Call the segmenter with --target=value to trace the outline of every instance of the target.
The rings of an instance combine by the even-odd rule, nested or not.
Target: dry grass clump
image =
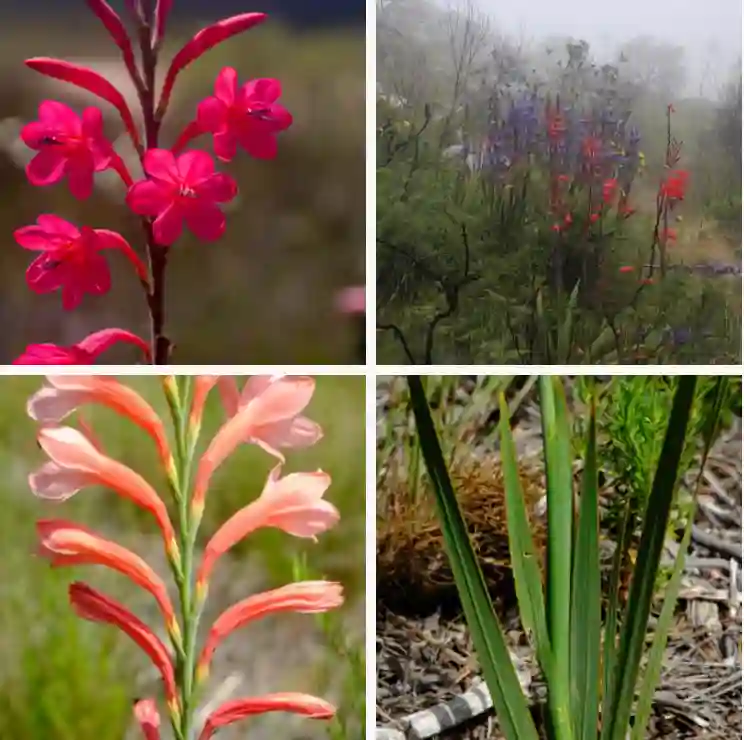
[[[460,611],[456,586],[446,553],[430,486],[427,479],[417,496],[412,496],[406,478],[391,472],[378,484],[386,502],[385,510],[377,521],[377,601],[399,614],[426,615],[439,609],[445,614]],[[499,463],[476,459],[463,460],[450,472],[462,511],[490,593],[498,610],[512,605],[515,597],[509,554],[503,475]],[[544,492],[542,473],[522,467],[520,471],[523,490],[530,514],[536,544],[541,554],[545,549],[545,522],[534,513],[536,504]]]

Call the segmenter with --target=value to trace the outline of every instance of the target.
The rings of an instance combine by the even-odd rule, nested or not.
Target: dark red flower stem
[[[169,364],[172,344],[164,333],[165,317],[165,278],[167,263],[168,249],[155,242],[151,218],[144,218],[143,222],[151,280],[147,300],[150,316],[152,352],[153,364]],[[160,128],[160,121],[155,114],[155,73],[157,62],[157,51],[152,47],[151,24],[152,13],[143,12],[143,18],[139,25],[139,37],[142,59],[144,86],[140,93],[140,99],[144,121],[146,149],[157,148]]]

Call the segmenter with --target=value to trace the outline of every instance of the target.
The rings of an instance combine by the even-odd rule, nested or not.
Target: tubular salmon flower
[[[189,427],[193,439],[197,436],[200,428],[205,402],[210,391],[218,381],[220,376],[204,375],[206,376],[197,376],[194,381],[194,389],[191,407],[189,417]]]
[[[246,383],[241,394],[239,409],[235,415],[225,423],[217,433],[200,461],[196,472],[192,502],[193,509],[198,512],[203,508],[204,499],[212,474],[241,442],[255,443],[283,462],[284,456],[278,451],[278,447],[301,447],[313,444],[321,437],[321,431],[318,425],[301,416],[301,412],[309,403],[315,388],[314,379],[304,376],[283,376],[274,378],[267,376],[253,376]]]
[[[134,712],[135,718],[140,726],[145,740],[160,740],[160,717],[154,699],[143,699],[136,702],[134,706]]]
[[[322,498],[331,482],[330,476],[321,471],[310,473],[291,473],[283,478],[279,478],[281,466],[277,466],[271,471],[260,497],[237,512],[221,526],[206,546],[197,577],[197,588],[203,591],[216,562],[220,557],[238,542],[252,532],[261,527],[274,527],[294,536],[314,539],[318,535],[337,523],[339,519],[339,511],[330,503]]]
[[[277,153],[276,134],[288,128],[292,122],[292,116],[285,108],[276,102],[281,94],[281,83],[275,79],[260,79],[249,81],[238,87],[238,73],[234,68],[224,67],[219,74],[215,83],[214,94],[198,104],[197,121],[200,130],[213,133],[214,154],[221,160],[228,162],[234,158],[239,145],[252,156],[261,159],[273,159]]]
[[[69,597],[76,614],[82,618],[90,621],[109,624],[117,627],[126,634],[146,653],[162,676],[165,687],[168,703],[177,706],[178,701],[173,664],[167,649],[152,630],[121,604],[82,582],[74,582],[69,587]]]
[[[147,482],[130,468],[104,455],[78,430],[70,427],[49,427],[38,430],[38,440],[44,452],[52,459],[29,477],[29,484],[34,494],[40,497],[64,501],[82,488],[91,485],[106,486],[154,515],[161,529],[169,556],[177,559],[178,550],[173,527],[169,519],[165,504]]]
[[[229,608],[217,618],[210,630],[196,668],[198,680],[203,680],[207,676],[209,664],[217,647],[229,634],[251,622],[269,615],[283,612],[312,613],[322,613],[338,607],[344,602],[342,588],[339,583],[324,581],[306,581],[289,584],[279,588],[250,596]]]
[[[231,376],[220,376],[217,383],[221,399],[226,415],[230,418],[236,414],[240,406],[241,399],[235,378]]]
[[[48,386],[43,387],[30,398],[27,407],[28,416],[45,425],[57,425],[74,411],[84,404],[95,403],[103,405],[115,412],[126,417],[150,435],[157,445],[159,456],[166,470],[173,466],[173,462],[163,422],[151,406],[133,389],[123,384],[113,377],[91,375],[83,376],[61,375],[46,376]]]
[[[142,350],[145,359],[149,362],[151,358],[149,343],[129,331],[117,328],[109,328],[92,333],[75,345],[62,346],[49,343],[28,345],[24,353],[14,360],[12,364],[17,365],[92,365],[99,356],[116,344],[122,342],[133,344]]]
[[[239,720],[258,714],[277,711],[284,711],[303,715],[312,719],[329,719],[335,715],[335,707],[324,700],[309,695],[298,693],[287,692],[266,695],[259,697],[237,699],[226,702],[216,709],[207,719],[198,740],[210,740],[216,730]]]
[[[625,265],[627,266],[622,266],[619,268],[619,272],[622,273],[629,273],[634,272],[636,268],[633,266]]]
[[[223,235],[226,225],[225,216],[216,204],[231,201],[237,193],[237,183],[229,175],[215,172],[213,159],[205,152],[196,150],[187,152],[176,158],[171,151],[163,149],[151,149],[146,152],[143,163],[144,169],[149,178],[134,183],[126,195],[126,202],[133,212],[143,216],[154,217],[153,234],[156,241],[163,246],[170,246],[180,237],[184,221],[192,232],[203,241],[215,241]]]
[[[119,113],[129,135],[137,149],[141,149],[141,144],[138,132],[131,112],[122,93],[110,82],[100,74],[89,68],[73,63],[57,59],[45,57],[36,57],[25,60],[25,65],[33,70],[50,77],[73,84],[105,100],[115,107]]]
[[[180,631],[172,604],[168,596],[167,589],[163,581],[148,564],[133,552],[100,536],[90,529],[62,519],[44,519],[37,522],[36,526],[40,541],[39,554],[49,560],[53,566],[100,565],[110,568],[126,576],[137,585],[151,593],[156,600],[165,619],[168,630],[176,639],[180,638]]]
[[[63,308],[68,311],[76,308],[81,302],[85,293],[102,296],[110,290],[111,280],[108,264],[101,252],[107,249],[120,250],[133,265],[141,281],[147,282],[147,268],[124,238],[116,232],[104,229],[95,229],[85,226],[80,230],[72,224],[54,215],[39,215],[36,225],[22,227],[14,232],[14,238],[22,248],[42,252],[30,265],[27,272],[27,282],[30,288],[38,293],[49,293],[61,288]]]
[[[78,199],[88,199],[92,193],[94,172],[99,172],[111,167],[114,153],[113,146],[103,133],[103,119],[101,111],[94,107],[87,107],[80,118],[70,107],[60,102],[47,100],[41,103],[38,110],[39,120],[28,124],[21,130],[21,138],[27,146],[39,152],[27,166],[26,173],[31,184],[38,186],[52,185],[67,177],[71,193]]]
[[[265,20],[267,14],[261,13],[246,13],[224,19],[201,30],[179,50],[173,59],[166,75],[161,94],[156,115],[158,119],[162,119],[167,109],[175,80],[180,72],[194,61],[216,45],[235,35],[251,28]]]

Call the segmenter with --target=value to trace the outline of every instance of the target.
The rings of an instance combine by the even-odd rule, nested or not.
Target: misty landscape
[[[428,0],[379,0],[377,7],[377,316],[379,363],[737,364],[741,362],[741,6],[733,0],[720,0],[681,10],[666,0],[649,5],[638,0],[605,7],[579,0],[506,6],[489,0],[462,0],[446,5]]]

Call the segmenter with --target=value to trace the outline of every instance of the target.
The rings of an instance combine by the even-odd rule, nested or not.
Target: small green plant
[[[596,401],[592,398],[589,409],[583,474],[577,518],[574,509],[572,436],[565,396],[558,377],[540,377],[540,393],[548,509],[547,565],[545,594],[518,471],[516,451],[509,424],[509,410],[502,393],[500,400],[501,447],[511,560],[522,623],[531,640],[548,688],[548,717],[544,732],[550,740],[627,740],[643,740],[678,592],[684,559],[690,539],[694,510],[690,512],[643,672],[641,666],[659,564],[684,452],[696,391],[697,377],[685,376],[676,380],[672,407],[642,520],[640,541],[626,605],[620,606],[618,592],[622,547],[616,547],[608,606],[603,623],[600,571]],[[539,733],[510,658],[504,634],[489,597],[448,472],[420,377],[407,377],[422,453],[431,479],[447,551],[464,612],[503,734],[509,740],[538,740]],[[704,431],[703,464],[719,425],[720,410],[728,393],[726,378],[715,380],[701,426]]]

